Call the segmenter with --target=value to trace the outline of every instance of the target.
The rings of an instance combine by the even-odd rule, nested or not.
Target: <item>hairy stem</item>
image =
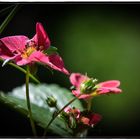
[[[32,131],[35,137],[36,135],[37,137],[35,125],[33,120],[32,115],[31,107],[29,93],[29,66],[27,66],[26,79],[26,94],[27,106],[29,114],[30,122],[32,129]]]

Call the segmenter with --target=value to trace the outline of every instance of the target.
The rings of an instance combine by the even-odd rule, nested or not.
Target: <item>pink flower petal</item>
[[[67,113],[69,113],[71,110],[71,108],[69,107],[67,107],[63,110]]]
[[[122,92],[122,90],[118,88],[110,88],[102,87],[98,89],[97,90],[98,94],[102,94],[111,93],[118,94]]]
[[[100,88],[96,90],[99,92],[97,93],[102,94],[109,93],[111,91],[107,88]]]
[[[81,90],[72,90],[72,92],[76,97],[81,94],[80,91]]]
[[[65,69],[63,60],[62,59],[59,55],[55,54],[48,56],[49,62],[49,66],[56,70],[60,71],[68,75],[69,75],[69,74],[68,70]]]
[[[104,87],[118,87],[120,85],[120,81],[116,80],[111,80],[109,81],[101,82],[99,85],[99,86]]]
[[[0,41],[0,58],[5,59],[9,59],[14,57],[13,53]]]
[[[91,113],[93,114],[88,114],[86,117],[84,116],[81,117],[80,121],[84,124],[92,127],[92,126],[96,125],[99,121],[101,121],[102,116],[101,115],[96,113]]]
[[[64,64],[62,58],[60,56],[56,55],[47,56],[40,51],[37,51],[33,52],[29,57],[28,59],[31,63],[31,61],[38,62],[46,64],[51,67],[51,68],[62,72],[66,74],[70,74],[69,73],[64,67]]]
[[[79,109],[74,109],[74,112],[77,120],[78,118],[79,120],[80,116],[81,113]]]
[[[110,81],[106,81],[98,84],[99,88],[97,89],[97,93],[100,94],[113,93],[117,94],[118,93],[122,92],[122,90],[118,88],[116,88],[120,85],[120,81],[116,80],[112,80]]]
[[[90,94],[83,94],[79,97],[77,98],[81,99],[88,99],[92,97]],[[76,97],[80,95],[81,94],[79,90],[72,90],[72,92]]]
[[[90,125],[93,126],[91,125],[96,125],[97,123],[101,121],[102,117],[100,114],[94,113],[95,114],[91,114],[89,118],[90,118]]]
[[[31,60],[22,58],[19,58],[16,60],[16,64],[20,66],[21,66],[31,63]]]
[[[73,114],[77,120],[78,118],[79,120],[80,114],[81,113],[79,109],[75,108],[75,109],[68,107],[67,106],[64,110],[65,112],[69,114],[69,113],[73,113]]]
[[[25,36],[21,36],[23,35],[19,36],[12,36],[1,38],[0,41],[4,44],[3,48],[5,45],[6,48],[10,50],[13,54],[16,53],[23,52],[24,48],[25,50],[26,41],[29,39]]]
[[[79,86],[80,88],[80,84],[87,79],[89,78],[87,77],[86,76],[79,73],[72,73],[70,76],[70,81],[72,84],[73,85],[78,88]]]
[[[48,36],[41,23],[38,22],[36,25],[36,34],[33,38],[32,40],[34,40],[40,48],[41,45],[42,48],[40,49],[44,50],[48,49],[50,46],[50,41]]]
[[[79,99],[89,99],[93,97],[89,94],[84,94],[80,96]]]
[[[90,123],[90,119],[86,117],[85,118],[84,116],[80,118],[80,120],[84,125],[88,125],[89,127]]]

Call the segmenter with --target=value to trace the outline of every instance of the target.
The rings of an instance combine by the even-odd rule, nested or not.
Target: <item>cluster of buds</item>
[[[73,129],[80,128],[87,128],[92,127],[98,123],[101,119],[102,118],[101,115],[100,115],[96,113],[94,113],[90,111],[82,111],[82,112],[78,109],[73,107],[73,108],[68,107],[64,109],[63,115],[66,119],[64,120],[66,120],[69,127]]]

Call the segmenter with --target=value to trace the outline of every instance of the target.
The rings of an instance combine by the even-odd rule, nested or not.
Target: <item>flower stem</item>
[[[26,74],[27,73],[26,70],[15,64],[11,62],[7,64],[10,64],[8,65],[12,66],[22,72]],[[30,73],[29,72],[29,77],[38,84],[40,84],[40,81],[36,78]],[[0,59],[1,62],[4,62],[2,61],[4,60]]]
[[[14,16],[15,15],[18,8],[18,4],[17,4],[6,18],[0,26],[0,35],[2,33],[5,28]]]
[[[14,67],[24,73],[27,74],[26,70],[20,67],[13,63],[7,63],[10,65]],[[33,80],[38,84],[40,84],[40,81],[33,76],[33,75],[29,73],[29,77]]]
[[[29,113],[30,122],[32,129],[32,131],[35,137],[36,135],[37,137],[35,125],[32,117],[31,107],[29,93],[29,72],[30,74],[29,70],[29,66],[27,66],[26,79],[26,94],[27,106]]]
[[[1,10],[0,11],[0,16],[1,16],[6,13],[10,11],[9,10],[15,5],[10,5],[12,6],[9,6]]]
[[[77,97],[79,97],[83,94],[80,94],[76,97],[75,97],[71,100],[60,110],[59,110],[56,114],[50,121],[46,127],[44,132],[43,136],[44,138],[47,132],[48,128],[51,124],[63,110],[73,102],[77,99],[79,98]]]
[[[90,111],[91,109],[92,103],[92,99],[88,99],[87,102],[87,110]]]

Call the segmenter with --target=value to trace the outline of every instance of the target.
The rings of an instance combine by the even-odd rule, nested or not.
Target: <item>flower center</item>
[[[37,50],[37,47],[34,41],[31,40],[27,42],[26,47],[22,54],[22,58],[28,58],[33,52]]]
[[[36,52],[36,48],[34,47],[30,47],[28,48],[23,52],[22,57],[24,58],[28,58],[35,50]]]
[[[96,85],[97,79],[91,79],[93,78],[87,80],[82,83],[81,82],[80,89],[81,93],[84,93],[87,94],[85,93],[89,94],[96,90],[97,89]]]

